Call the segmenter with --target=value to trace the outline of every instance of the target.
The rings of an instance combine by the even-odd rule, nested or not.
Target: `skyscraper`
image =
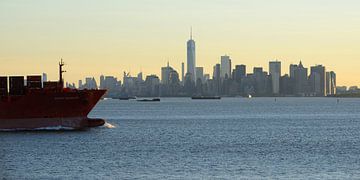
[[[330,95],[335,95],[336,93],[336,73],[332,71],[330,71],[330,83],[329,81],[330,85],[330,89],[329,91]]]
[[[181,80],[182,84],[184,84],[184,80],[185,70],[185,66],[183,61],[181,64],[182,71],[181,74]]]
[[[277,61],[271,61],[273,62],[269,62],[269,72],[271,76],[272,88],[272,93],[275,94],[279,94],[280,92],[280,85],[281,69],[281,62]]]
[[[105,84],[105,79],[104,75],[101,75],[100,78],[100,89],[105,89],[105,85],[104,82]]]
[[[195,46],[195,42],[192,38],[192,31],[191,29],[190,36],[190,40],[187,41],[187,73],[189,74],[191,81],[195,82],[196,80],[196,61]]]
[[[294,64],[290,64],[289,71],[290,78],[294,78],[295,75],[295,71],[298,67],[298,65]]]
[[[335,72],[331,71],[330,72],[326,72],[326,95],[335,95],[336,93],[336,76]]]
[[[82,80],[79,80],[78,83],[78,89],[82,89],[83,87],[83,85]]]
[[[45,73],[43,73],[42,78],[42,88],[44,84],[44,82],[47,82],[47,74]]]
[[[221,67],[220,69],[221,65],[220,64],[216,64],[213,68],[213,79],[220,79],[220,71]]]
[[[141,71],[139,74],[138,72],[137,78],[138,82],[143,82],[143,73]]]
[[[220,76],[223,80],[224,79],[227,77],[227,78],[231,78],[231,60],[229,56],[225,55],[226,56],[221,56],[221,65]]]
[[[255,88],[255,93],[260,95],[264,95],[265,94],[267,90],[266,86],[267,72],[264,72],[262,67],[254,67],[253,70],[253,75],[255,82],[254,86]]]
[[[203,84],[204,82],[204,72],[203,67],[196,67],[196,72],[197,80],[200,79]]]
[[[325,71],[325,67],[321,65],[319,65],[311,67],[311,72],[309,80],[310,82],[311,93],[314,93],[314,95],[319,96],[325,96],[326,94],[326,80],[325,82],[326,76]]]
[[[170,72],[174,70],[173,69],[172,66],[171,68],[168,62],[166,67],[162,67],[161,70],[161,83],[167,85],[165,84],[169,84],[170,76]]]
[[[236,65],[234,70],[233,72],[233,76],[232,76],[234,80],[239,82],[241,79],[242,78],[246,76],[246,65]]]
[[[303,65],[301,61],[297,67],[294,71],[295,89],[295,94],[299,96],[305,96],[308,90],[308,69],[303,67]]]
[[[47,74],[45,73],[43,73],[42,77],[42,81],[45,82],[47,82]]]
[[[213,86],[214,84],[213,90],[214,88],[214,92],[216,95],[220,94],[220,87],[221,83],[220,76],[221,66],[220,64],[216,64],[213,68],[213,79],[214,83]]]

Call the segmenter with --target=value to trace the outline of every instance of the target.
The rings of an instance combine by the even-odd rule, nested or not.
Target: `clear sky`
[[[167,61],[180,73],[181,62],[186,62],[186,42],[189,37],[189,30],[192,25],[197,48],[197,66],[204,66],[206,73],[212,73],[212,66],[220,61],[220,56],[226,54],[231,56],[233,64],[247,64],[247,71],[252,71],[253,66],[262,66],[267,70],[269,60],[277,59],[282,61],[282,72],[287,74],[289,64],[302,60],[305,66],[320,64],[337,73],[338,85],[360,85],[360,1],[355,0],[180,0],[44,0],[0,0],[0,75],[19,75],[47,73],[50,79],[57,79],[57,64],[61,56],[67,64],[65,77],[67,81],[74,82],[86,76],[112,75],[122,78],[122,73],[125,69],[135,75],[141,70],[146,74],[160,74],[160,67],[166,65]]]

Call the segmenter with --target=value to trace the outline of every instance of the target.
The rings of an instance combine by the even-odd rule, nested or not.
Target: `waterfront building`
[[[272,93],[278,95],[280,92],[280,86],[281,68],[281,62],[279,61],[273,61],[269,62],[269,72],[271,77],[272,87]]]
[[[336,93],[336,76],[335,72],[331,71],[330,72],[326,72],[326,95],[335,95]]]
[[[300,61],[299,65],[295,68],[293,73],[295,86],[295,95],[300,96],[306,96],[306,95],[308,92],[308,69],[304,67],[301,61]]]
[[[326,80],[325,82],[326,76],[325,71],[325,67],[321,65],[311,66],[311,73],[309,78],[310,88],[310,92],[315,96],[326,96]]]

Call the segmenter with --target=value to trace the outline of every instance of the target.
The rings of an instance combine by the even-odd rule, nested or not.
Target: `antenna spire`
[[[190,38],[192,41],[192,25],[190,28]]]

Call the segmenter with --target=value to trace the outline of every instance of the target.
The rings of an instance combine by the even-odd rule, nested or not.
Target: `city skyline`
[[[342,86],[337,86],[337,77],[335,72],[327,69],[322,65],[316,65],[310,66],[310,72],[303,64],[301,60],[298,64],[291,64],[289,68],[289,72],[282,75],[281,65],[281,61],[269,61],[269,71],[265,71],[263,67],[253,67],[252,71],[246,71],[246,65],[243,64],[232,67],[230,56],[225,55],[220,57],[220,62],[214,65],[212,75],[204,73],[203,67],[196,67],[196,81],[193,80],[192,73],[186,73],[185,77],[180,76],[178,71],[171,66],[168,61],[166,66],[161,67],[161,76],[150,74],[145,74],[145,80],[142,71],[136,77],[125,71],[122,81],[116,77],[109,75],[101,75],[99,84],[94,77],[86,77],[84,81],[80,79],[77,86],[75,83],[66,83],[66,87],[70,88],[87,89],[108,89],[106,96],[112,98],[141,96],[166,97],[207,96],[211,95],[222,96],[248,96],[267,97],[271,96],[288,97],[317,97],[334,96],[349,93],[355,93],[360,90],[356,87],[350,87],[348,90]],[[182,68],[181,75],[184,75],[184,68]],[[188,63],[193,64],[192,60]],[[184,62],[181,66],[184,67]]]
[[[179,73],[181,68],[181,62],[186,62],[186,41],[189,37],[189,27],[194,26],[194,38],[196,42],[196,64],[204,68],[204,73],[210,73],[220,57],[226,54],[231,56],[232,64],[247,64],[247,71],[251,71],[251,67],[262,66],[267,68],[268,61],[279,59],[282,63],[282,70],[288,72],[288,65],[298,63],[301,59],[308,66],[318,64],[324,64],[338,75],[338,85],[352,86],[360,84],[357,78],[360,74],[355,67],[359,65],[360,53],[356,51],[360,41],[355,29],[359,28],[357,21],[360,15],[356,8],[357,0],[350,3],[327,2],[325,7],[320,1],[315,2],[307,0],[295,3],[279,0],[271,2],[256,0],[251,2],[243,1],[205,1],[192,2],[192,6],[187,6],[190,2],[177,2],[155,1],[150,5],[146,1],[122,2],[110,1],[106,3],[98,3],[101,1],[81,2],[66,1],[51,3],[42,0],[29,3],[18,1],[0,2],[0,15],[3,28],[0,31],[0,60],[2,64],[0,70],[3,75],[19,75],[47,73],[49,80],[57,80],[56,63],[62,57],[67,64],[67,72],[64,76],[66,81],[75,83],[79,79],[89,76],[99,77],[102,73],[121,77],[123,71],[130,72],[134,75],[141,70],[146,74],[156,74],[160,76],[159,68],[168,61]],[[338,14],[334,12],[347,12]]]

